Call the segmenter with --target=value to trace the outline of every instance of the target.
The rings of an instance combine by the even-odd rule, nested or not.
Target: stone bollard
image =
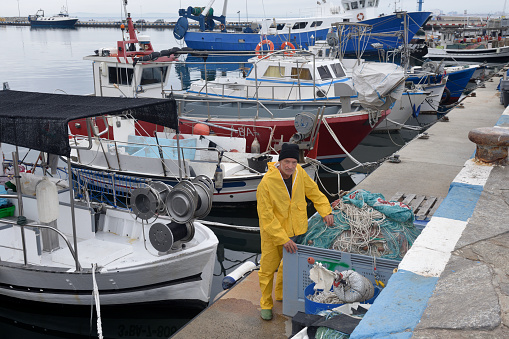
[[[482,162],[498,165],[508,165],[509,129],[498,127],[484,127],[470,130],[468,138],[477,145],[475,156],[475,159]]]

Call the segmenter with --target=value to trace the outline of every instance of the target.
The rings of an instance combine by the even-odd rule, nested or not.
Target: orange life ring
[[[286,41],[281,44],[281,50],[285,50],[287,49],[286,47],[290,48],[289,49],[288,51],[284,51],[284,54],[287,55],[293,55],[295,52],[295,46],[290,42]]]
[[[259,43],[257,45],[255,49],[256,55],[258,55],[258,58],[262,58],[263,56],[264,55],[260,54],[260,50],[264,44],[268,44],[269,46],[268,54],[269,53],[271,53],[274,49],[274,45],[272,41],[266,39],[264,40],[263,40]]]
[[[225,28],[225,25],[221,23],[219,26],[219,28],[222,32]]]
[[[362,13],[358,13],[357,15],[357,19],[360,21],[362,21],[364,18],[364,14]]]

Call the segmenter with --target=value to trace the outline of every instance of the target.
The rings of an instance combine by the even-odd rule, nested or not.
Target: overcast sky
[[[21,16],[33,15],[40,8],[45,10],[46,16],[58,13],[63,5],[68,4],[70,14],[90,13],[98,17],[120,16],[121,0],[1,0],[0,16],[18,16],[18,4]],[[310,9],[317,7],[317,0],[229,0],[227,15],[231,21],[238,17],[237,11],[240,11],[241,19],[246,19],[246,3],[248,14],[253,16],[272,17],[280,17],[306,15]],[[139,18],[145,15],[155,15],[160,14],[164,17],[171,15],[176,17],[179,8],[186,8],[190,6],[205,6],[210,0],[129,0],[128,5],[128,10],[134,18]],[[423,10],[432,11],[439,9],[446,13],[453,11],[462,13],[466,10],[468,14],[480,13],[487,14],[503,11],[506,0],[469,1],[461,0],[423,0]],[[396,0],[396,6],[401,9],[414,12],[417,8],[417,0]],[[383,13],[388,13],[394,11],[395,0],[380,0],[379,11]],[[213,7],[216,13],[222,13],[223,0],[216,0]],[[340,4],[340,0],[326,0],[336,5]]]

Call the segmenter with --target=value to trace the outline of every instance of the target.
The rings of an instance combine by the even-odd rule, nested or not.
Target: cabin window
[[[146,85],[150,84],[161,83],[164,81],[168,67],[154,67],[152,68],[144,68],[142,74],[140,85]]]
[[[310,70],[306,68],[298,68],[294,67],[291,71],[291,78],[295,79],[308,80],[312,80],[312,78]]]
[[[351,2],[351,9],[358,9],[358,4],[355,0],[355,2]]]
[[[344,3],[345,10],[350,10],[350,7],[348,3]]]
[[[278,24],[277,26],[277,30],[282,30],[285,26],[287,24],[282,23],[284,24]]]
[[[110,84],[127,85],[131,85],[133,76],[133,69],[131,68],[112,67],[108,67],[108,74],[109,82]]]
[[[340,63],[334,63],[336,64],[332,64],[331,67],[333,70],[337,78],[346,76],[346,75]]]
[[[311,25],[310,27],[318,27],[322,25],[323,21],[314,21]]]
[[[334,78],[333,77],[327,66],[321,66],[317,67],[318,72],[322,80],[330,79]]]
[[[365,0],[359,0],[359,8],[364,8],[365,6]]]
[[[308,22],[296,22],[293,27],[292,29],[302,29],[306,27],[307,23]]]
[[[368,1],[367,6],[369,7],[373,7],[374,5],[374,1]]]
[[[379,4],[379,0],[375,0],[375,6],[378,6]]]
[[[269,66],[266,71],[265,70],[264,77],[282,78],[285,74],[285,68],[280,66]]]

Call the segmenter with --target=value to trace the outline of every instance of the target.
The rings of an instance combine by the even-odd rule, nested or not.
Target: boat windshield
[[[346,75],[344,71],[343,68],[340,63],[334,63],[336,64],[332,64],[331,67],[333,70],[337,78],[343,77],[347,76]]]
[[[328,79],[332,79],[333,77],[331,73],[326,65],[322,66],[319,66],[317,69],[320,76],[322,80]]]
[[[162,83],[166,77],[166,75],[168,67],[167,66],[165,67],[160,67],[144,68],[143,70],[140,84],[143,85],[159,83]]]
[[[131,85],[133,76],[133,72],[134,73],[132,68],[114,67],[108,67],[108,73],[109,83],[112,84],[127,85]]]
[[[284,77],[285,73],[285,67],[277,66],[268,66],[268,67],[263,76],[266,77],[273,77],[280,78]]]
[[[291,71],[291,78],[295,79],[308,80],[313,80],[312,77],[310,70],[306,68],[299,68],[293,67]]]

